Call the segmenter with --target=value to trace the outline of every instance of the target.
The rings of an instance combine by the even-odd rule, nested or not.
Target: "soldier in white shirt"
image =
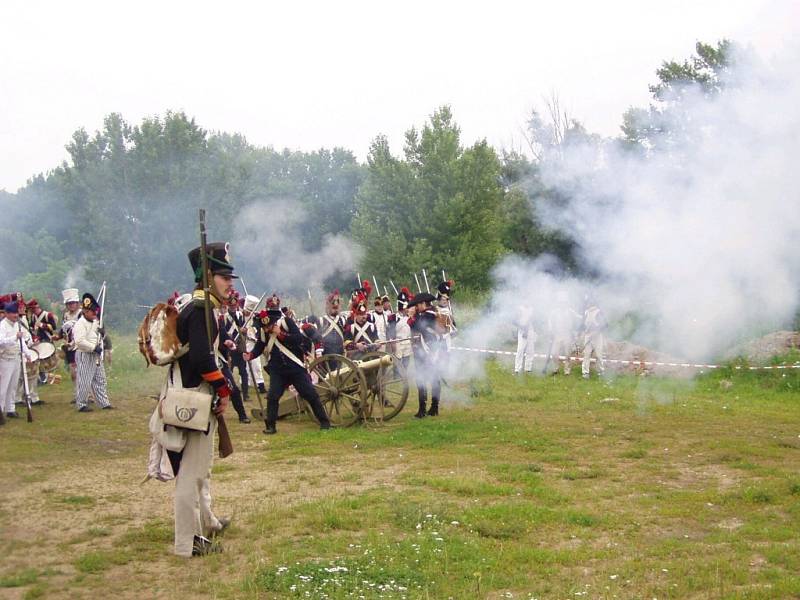
[[[605,332],[607,328],[607,322],[604,314],[601,309],[597,307],[593,299],[589,298],[587,301],[587,307],[584,314],[584,320],[583,324],[584,332],[584,345],[582,369],[582,375],[584,379],[588,379],[590,375],[590,366],[592,352],[595,355],[597,372],[601,375],[605,370],[604,357],[605,359]]]
[[[14,418],[18,417],[15,406],[17,395],[17,387],[21,372],[21,352],[24,353],[27,362],[35,361],[35,355],[28,347],[32,340],[29,332],[19,324],[18,302],[10,302],[5,305],[6,316],[0,322],[0,424],[5,423],[5,417]],[[20,340],[22,340],[22,349],[20,349]]]
[[[519,305],[514,322],[517,328],[517,348],[515,357],[514,374],[520,374],[523,370],[528,373],[532,371],[533,367],[534,353],[534,348],[536,337],[536,333],[534,329],[533,314],[531,307],[527,305]]]
[[[394,354],[399,357],[404,367],[408,368],[412,352],[412,344],[410,339],[411,335],[411,330],[408,320],[409,316],[408,311],[408,305],[411,298],[411,292],[404,286],[398,294],[397,301],[397,312],[390,315],[389,320],[389,329],[391,338],[401,340],[394,344]]]
[[[563,363],[563,375],[571,375],[571,362],[569,357],[574,345],[574,333],[580,320],[580,315],[570,308],[567,294],[558,294],[556,305],[548,316],[548,328],[552,338],[550,352],[554,367],[553,374],[557,373],[559,365],[559,355],[567,356]]]
[[[258,297],[251,295],[246,295],[244,303],[244,317],[246,321],[250,319],[251,323],[243,332],[246,337],[246,351],[251,353],[257,340],[257,334],[255,326],[250,318],[257,307],[259,301]],[[259,392],[265,394],[266,392],[261,357],[249,361],[249,364],[252,368],[252,374],[254,378],[254,382]]]
[[[77,387],[76,400],[76,405],[79,412],[88,412],[92,410],[88,405],[88,399],[90,388],[98,405],[105,410],[114,408],[108,400],[106,375],[102,359],[103,347],[103,339],[98,320],[100,306],[91,294],[85,293],[82,298],[82,316],[76,323],[72,330],[73,339],[76,346]]]
[[[387,341],[387,336],[388,320],[389,314],[384,309],[383,297],[377,296],[374,301],[374,308],[371,315],[377,331],[377,336],[380,341]]]

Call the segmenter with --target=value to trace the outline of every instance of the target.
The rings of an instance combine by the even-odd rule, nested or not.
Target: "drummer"
[[[51,345],[57,329],[57,320],[55,315],[51,312],[43,310],[35,298],[27,302],[28,319],[31,326],[31,332],[35,343],[38,344],[42,343]],[[47,384],[47,373],[40,362],[38,376],[40,384]],[[48,357],[40,357],[40,359]]]
[[[45,342],[52,342],[52,338],[57,330],[57,320],[55,315],[51,312],[43,310],[36,299],[31,299],[26,306],[29,313],[29,320],[34,341]]]

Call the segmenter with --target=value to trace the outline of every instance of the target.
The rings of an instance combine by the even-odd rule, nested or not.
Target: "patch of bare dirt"
[[[738,345],[725,354],[725,358],[730,360],[739,357],[745,357],[750,361],[757,364],[763,364],[768,363],[773,356],[784,354],[791,350],[800,348],[800,332],[783,330],[771,333],[757,339]]]
[[[68,584],[78,573],[74,565],[76,560],[87,552],[109,550],[120,536],[157,519],[171,524],[174,483],[151,481],[141,484],[146,468],[146,456],[144,452],[140,457],[105,461],[101,464],[76,465],[53,474],[45,480],[23,484],[2,494],[4,506],[15,506],[14,517],[2,525],[2,546],[7,549],[5,567],[12,571],[30,566],[31,551],[41,558],[38,567],[49,567],[59,573],[47,578],[48,597],[76,598],[84,591],[91,595],[91,588],[80,591]],[[235,454],[224,460],[215,459],[218,471],[212,475],[213,509],[219,515],[233,515],[235,525],[247,520],[249,516],[270,506],[283,507],[297,505],[319,498],[356,494],[397,480],[407,467],[396,452],[369,452],[369,466],[360,465],[358,454],[349,461],[338,455],[328,460],[312,457],[270,459],[267,442],[240,439]],[[151,563],[141,561],[113,567],[102,574],[103,581],[115,581],[114,595],[118,598],[139,598],[142,589],[122,582],[149,581],[150,597],[175,597],[174,593],[185,592],[185,561],[173,557],[171,543],[165,543],[162,557]],[[245,561],[246,554],[235,551],[241,541],[234,538],[226,546],[225,562]],[[154,581],[173,581],[162,590],[151,590]],[[90,530],[102,530],[101,535],[89,535]]]

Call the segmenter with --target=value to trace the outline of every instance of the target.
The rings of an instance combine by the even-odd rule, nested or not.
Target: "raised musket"
[[[24,391],[24,398],[27,414],[27,422],[33,422],[32,409],[30,395],[30,390],[25,362],[25,352],[23,346],[22,336],[20,336],[18,340],[20,348],[20,353],[21,367],[23,379]],[[22,334],[22,325],[18,320],[18,332]]]
[[[210,296],[211,292],[209,279],[207,246],[205,216],[205,209],[199,209],[202,282],[204,293],[204,302],[205,322],[209,352],[216,365],[216,356],[214,350],[212,331],[212,309]],[[233,447],[226,423],[222,414],[217,415],[219,443],[219,457],[224,458],[233,453]]]

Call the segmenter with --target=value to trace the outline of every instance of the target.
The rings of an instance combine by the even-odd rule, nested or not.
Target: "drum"
[[[34,355],[34,362],[29,362],[25,361],[25,367],[29,384],[29,386],[34,378],[38,377],[39,368],[38,353],[33,349],[30,350]]]
[[[56,369],[58,365],[58,357],[55,345],[49,342],[43,342],[36,343],[32,348],[38,355],[39,359],[39,367],[41,371],[48,373]]]

